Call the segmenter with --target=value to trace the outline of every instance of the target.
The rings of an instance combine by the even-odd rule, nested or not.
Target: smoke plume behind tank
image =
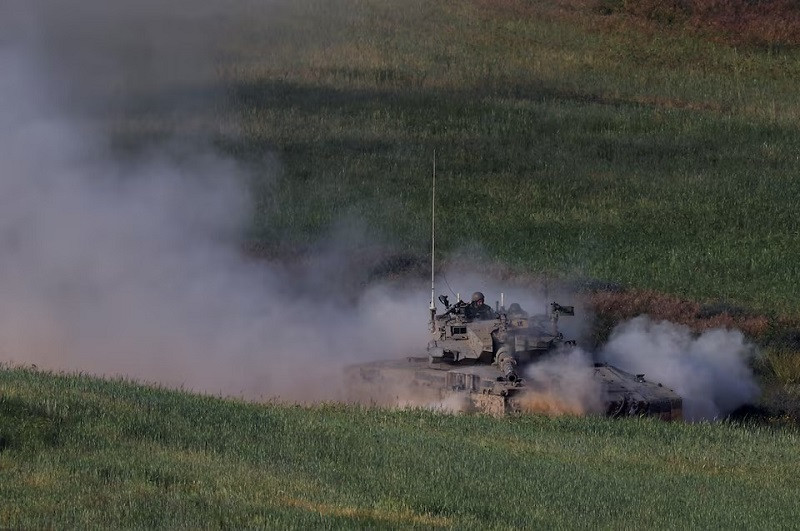
[[[684,415],[687,420],[713,420],[724,417],[740,406],[756,400],[760,391],[748,362],[754,354],[754,347],[746,341],[742,333],[736,330],[714,329],[695,336],[687,327],[666,321],[655,322],[644,315],[620,324],[612,333],[609,340],[600,353],[601,359],[633,373],[644,373],[648,378],[662,383],[682,396],[684,401]]]

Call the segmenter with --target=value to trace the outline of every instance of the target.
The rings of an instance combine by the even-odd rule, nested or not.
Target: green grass
[[[762,355],[770,372],[774,377],[776,381],[787,385],[796,386],[800,385],[800,354],[795,350],[777,347],[769,347],[763,350]]]
[[[479,1],[393,2],[343,0],[335,2],[305,1],[278,4],[278,15],[231,23],[236,29],[220,54],[218,71],[227,95],[210,121],[238,123],[237,134],[217,136],[220,147],[255,166],[256,215],[250,236],[261,245],[294,245],[315,241],[341,218],[363,219],[393,245],[422,255],[427,249],[430,165],[434,148],[438,154],[441,249],[446,252],[478,244],[489,258],[535,273],[591,278],[703,300],[726,300],[764,312],[800,316],[798,198],[800,93],[794,87],[800,71],[800,52],[792,48],[768,49],[727,46],[670,28],[646,30],[588,8],[567,9],[569,2]]]
[[[224,94],[184,117],[159,107],[148,114],[147,106],[114,122],[116,134],[154,140],[167,133],[212,135],[220,148],[251,166],[256,210],[249,236],[259,248],[304,246],[319,239],[343,219],[359,219],[393,247],[422,255],[428,248],[430,167],[434,148],[438,151],[440,249],[445,253],[479,246],[489,258],[531,273],[593,279],[705,301],[727,301],[764,313],[800,318],[800,228],[798,222],[800,119],[800,49],[790,46],[765,47],[721,44],[673,24],[639,23],[635,17],[601,15],[600,2],[500,0],[387,2],[378,0],[279,1],[232,10],[218,51],[213,94]],[[203,87],[192,87],[186,97],[203,94]]]
[[[0,371],[0,527],[355,527],[451,527],[460,528],[557,527],[750,527],[794,526],[800,485],[799,433],[731,424],[670,424],[640,420],[458,417],[419,411],[392,412],[327,405],[312,408],[250,404],[79,376],[61,376],[19,369]]]

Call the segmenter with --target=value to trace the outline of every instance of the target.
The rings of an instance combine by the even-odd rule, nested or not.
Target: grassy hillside
[[[408,0],[277,0],[239,3],[247,12],[231,11],[223,46],[215,51],[217,77],[204,85],[182,87],[163,101],[188,101],[191,116],[143,100],[110,117],[116,145],[124,149],[169,137],[212,136],[217,146],[251,168],[257,210],[248,236],[259,250],[303,248],[343,219],[361,220],[386,244],[412,255],[427,253],[430,165],[434,148],[438,157],[440,245],[447,254],[468,246],[521,271],[600,281],[669,294],[684,311],[692,298],[691,320],[708,309],[740,306],[775,317],[765,328],[800,322],[800,232],[799,228],[800,54],[792,29],[759,39],[757,16],[742,28],[719,21],[702,0],[674,4],[664,11],[651,2],[560,0]],[[797,429],[731,424],[667,424],[643,420],[456,417],[417,411],[391,412],[329,405],[309,408],[249,404],[78,376],[65,377],[21,369],[0,369],[0,527],[459,527],[787,527],[795,525],[800,466]],[[797,383],[800,335],[790,332],[778,353],[786,359],[783,383]]]
[[[439,154],[441,244],[446,251],[479,244],[487,256],[531,272],[597,279],[702,300],[722,300],[763,311],[800,316],[798,198],[800,93],[794,88],[800,71],[800,53],[791,43],[769,46],[715,39],[713,35],[624,10],[630,3],[503,0],[404,2],[306,0],[272,5],[267,15],[254,6],[251,21],[231,20],[231,36],[220,54],[218,73],[226,88],[226,100],[206,111],[222,147],[256,167],[257,216],[251,236],[262,246],[295,245],[313,240],[341,218],[363,219],[395,246],[421,254],[427,249],[429,180],[433,149]]]
[[[450,416],[418,411],[393,412],[326,406],[309,408],[249,404],[78,376],[67,377],[20,369],[2,369],[0,381],[0,527],[270,527],[286,528],[376,526],[483,528],[534,527],[784,527],[796,524],[796,500],[800,492],[800,460],[797,455],[798,432],[728,424],[674,424],[637,420],[519,418],[503,420],[477,416]]]

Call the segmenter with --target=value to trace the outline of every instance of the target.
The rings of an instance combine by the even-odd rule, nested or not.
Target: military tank
[[[558,369],[557,360],[575,351],[576,341],[566,339],[558,329],[559,316],[574,316],[574,307],[551,302],[548,313],[531,316],[515,303],[506,308],[498,302],[494,310],[482,303],[483,294],[479,294],[482,306],[460,300],[451,305],[446,295],[437,298],[446,310],[437,316],[435,304],[431,303],[430,340],[424,355],[350,366],[346,371],[352,399],[380,405],[439,405],[460,410],[477,411],[495,415],[530,412],[588,414],[603,414],[610,417],[649,416],[670,420],[682,419],[682,399],[670,389],[645,379],[643,374],[632,374],[604,363],[587,363],[565,370]]]

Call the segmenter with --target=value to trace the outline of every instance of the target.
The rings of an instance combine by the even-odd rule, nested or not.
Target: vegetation
[[[389,2],[343,0],[335,3],[310,0],[281,7],[281,15],[241,24],[220,59],[219,72],[229,95],[220,113],[240,124],[239,134],[219,136],[222,147],[259,167],[267,155],[278,159],[280,177],[274,180],[274,158],[256,181],[259,210],[251,237],[264,245],[311,242],[337,220],[347,216],[363,219],[399,248],[420,253],[427,248],[427,209],[432,152],[438,150],[442,244],[450,251],[478,243],[488,257],[533,272],[582,277],[664,292],[701,301],[723,300],[769,314],[800,316],[800,290],[797,284],[800,244],[797,227],[799,98],[794,84],[800,73],[800,51],[790,46],[731,45],[676,25],[639,23],[647,18],[598,8],[598,3],[553,1]]]
[[[729,44],[759,46],[770,48],[777,48],[800,45],[800,5],[790,0],[670,0],[666,1],[648,0],[631,1],[621,0],[600,0],[594,5],[601,14],[622,14],[663,26],[677,26],[714,40]]]
[[[732,424],[668,424],[656,421],[526,417],[507,420],[478,416],[452,416],[423,411],[392,412],[326,405],[309,408],[245,403],[80,376],[62,376],[22,369],[0,370],[0,527],[268,527],[285,528],[332,527],[454,527],[458,528],[559,527],[697,527],[787,527],[795,524],[800,468],[796,450],[800,437],[797,431]]]

